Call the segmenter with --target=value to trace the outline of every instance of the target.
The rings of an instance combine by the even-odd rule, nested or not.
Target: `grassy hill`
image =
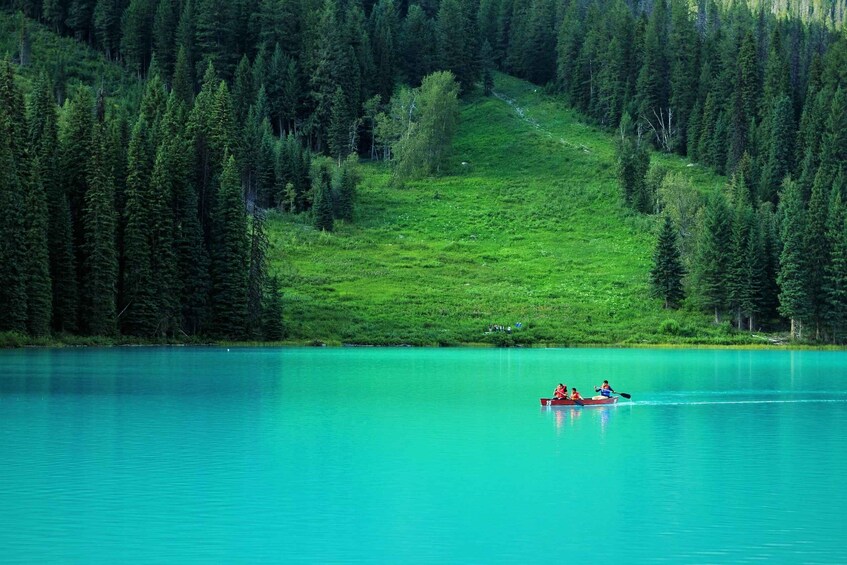
[[[120,66],[105,59],[102,54],[71,38],[58,36],[46,27],[28,19],[26,23],[29,34],[31,48],[28,66],[16,68],[16,76],[23,89],[28,92],[35,77],[43,70],[48,74],[60,90],[58,94],[62,99],[78,85],[102,87],[107,96],[112,97],[116,100],[139,99],[142,92],[141,82]],[[20,17],[12,12],[0,10],[0,56],[10,57],[17,62],[20,56]]]
[[[648,276],[655,239],[656,218],[637,215],[623,208],[614,174],[614,143],[611,135],[581,122],[571,111],[529,83],[499,74],[493,98],[475,97],[464,104],[449,175],[413,183],[402,189],[390,187],[388,170],[381,164],[367,164],[355,222],[329,234],[313,231],[308,218],[275,214],[271,219],[272,269],[283,277],[289,338],[296,341],[319,340],[330,343],[397,344],[519,343],[538,344],[738,343],[752,341],[749,336],[711,325],[709,317],[697,312],[663,310],[659,301],[649,297]],[[690,177],[699,190],[711,191],[726,180],[674,156],[654,155],[654,161]],[[510,334],[486,332],[489,325],[514,326],[519,321],[523,328]]]

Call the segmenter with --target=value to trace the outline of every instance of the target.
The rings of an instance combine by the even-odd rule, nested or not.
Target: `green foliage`
[[[226,339],[243,339],[247,337],[248,293],[248,276],[250,261],[250,253],[247,228],[247,218],[241,186],[239,180],[234,158],[230,155],[226,159],[221,175],[220,186],[217,196],[213,218],[212,286],[213,328],[218,337]]]
[[[646,143],[640,134],[633,131],[634,126],[629,115],[625,114],[621,121],[616,141],[616,171],[624,202],[635,210],[644,213],[651,213],[654,209],[654,196],[649,193],[645,178],[650,166],[650,154]]]
[[[781,233],[783,248],[780,258],[780,266],[777,279],[780,289],[779,299],[780,303],[779,313],[790,319],[792,324],[792,338],[797,337],[802,338],[802,320],[807,316],[809,307],[808,284],[806,265],[807,258],[805,234],[807,229],[807,221],[799,186],[789,178],[783,184],[780,199],[780,214],[782,218]]]
[[[670,216],[665,215],[663,225],[660,231],[653,259],[653,267],[650,273],[653,294],[663,300],[665,308],[673,308],[677,306],[684,296],[682,281],[684,273],[677,242],[677,233]]]

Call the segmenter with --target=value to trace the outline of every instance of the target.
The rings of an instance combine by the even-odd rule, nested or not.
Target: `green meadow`
[[[465,101],[447,175],[394,187],[386,164],[365,163],[354,223],[337,223],[334,233],[315,232],[308,216],[273,214],[269,223],[272,246],[271,271],[280,274],[285,294],[285,319],[289,341],[385,345],[447,345],[484,343],[507,345],[761,343],[761,339],[713,325],[709,316],[693,310],[666,310],[649,293],[648,277],[655,240],[656,218],[632,213],[622,205],[614,170],[614,144],[612,135],[583,122],[559,101],[526,82],[498,74],[494,97],[475,96]],[[706,193],[724,184],[725,179],[676,157],[654,154],[653,161],[690,177],[697,189]],[[513,332],[487,332],[490,325],[512,326]]]

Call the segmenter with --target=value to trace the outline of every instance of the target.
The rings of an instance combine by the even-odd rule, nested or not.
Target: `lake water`
[[[847,352],[559,349],[328,349],[116,348],[0,351],[0,563],[92,562],[524,563],[552,559],[576,563],[603,562],[736,563],[760,561],[799,563],[847,563]],[[633,398],[611,407],[540,407],[539,397],[548,396],[559,381],[587,393],[604,378]]]

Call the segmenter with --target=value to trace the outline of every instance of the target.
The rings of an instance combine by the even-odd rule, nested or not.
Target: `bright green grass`
[[[107,97],[123,102],[126,97],[133,99],[139,97],[141,92],[141,82],[121,66],[107,60],[102,54],[71,38],[63,37],[51,32],[48,28],[30,19],[27,23],[30,34],[31,44],[30,64],[26,67],[16,67],[16,74],[19,82],[26,92],[30,90],[33,81],[43,69],[54,81],[57,75],[57,67],[61,62],[65,79],[65,92],[69,96],[78,85],[85,85],[103,89]],[[12,12],[0,10],[0,56],[9,56],[16,60],[19,54],[19,23],[18,16]]]
[[[574,113],[526,82],[499,74],[495,90],[501,98],[476,97],[465,103],[448,175],[392,188],[385,165],[366,165],[354,225],[339,225],[333,234],[314,232],[307,216],[273,216],[270,223],[273,267],[283,278],[289,338],[293,340],[377,344],[447,344],[513,341],[518,344],[749,343],[750,337],[711,326],[708,316],[695,312],[663,310],[659,301],[649,297],[648,276],[654,244],[654,219],[633,214],[621,205],[613,168],[614,148],[612,136],[579,121]],[[708,192],[725,180],[679,158],[657,155],[654,160],[673,170],[685,171],[700,189]],[[484,334],[489,324],[513,325],[518,321],[525,327],[511,334]],[[675,319],[682,331],[670,334],[661,329],[665,320]]]

